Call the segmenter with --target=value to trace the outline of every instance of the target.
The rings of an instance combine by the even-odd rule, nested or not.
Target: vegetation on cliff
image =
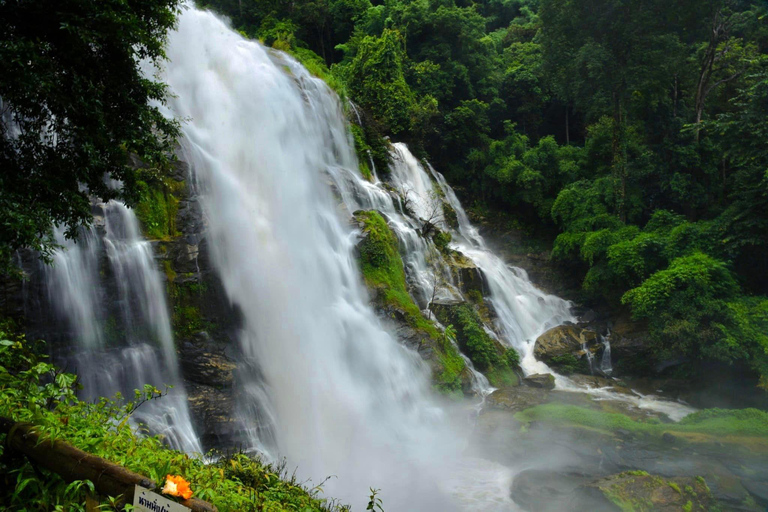
[[[377,211],[361,211],[355,213],[355,218],[361,223],[364,237],[358,247],[360,268],[367,285],[378,296],[374,298],[381,306],[393,308],[404,317],[406,323],[412,328],[424,334],[437,353],[437,362],[440,368],[434,378],[439,389],[449,392],[457,392],[461,390],[461,375],[465,370],[465,363],[448,337],[437,330],[434,324],[423,315],[408,292],[405,277],[403,262],[398,250],[397,240],[382,216]]]
[[[132,154],[153,165],[165,165],[179,130],[176,123],[165,118],[156,105],[165,101],[166,89],[164,84],[145,78],[140,69],[141,60],[158,63],[164,58],[163,47],[167,32],[174,24],[179,6],[179,0],[112,0],[89,2],[47,1],[0,2],[0,166],[3,170],[0,186],[0,270],[9,270],[12,255],[17,249],[31,247],[47,257],[54,248],[53,225],[61,225],[70,237],[76,235],[78,227],[92,222],[89,194],[104,199],[119,198],[131,205],[137,203],[142,190],[129,159]],[[123,183],[119,190],[112,186],[112,179]]]

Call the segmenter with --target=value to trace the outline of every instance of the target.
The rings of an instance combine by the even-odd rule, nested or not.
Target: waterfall
[[[183,157],[190,165],[207,220],[212,259],[228,297],[242,313],[243,323],[238,342],[251,370],[240,372],[238,385],[248,389],[238,408],[253,423],[267,417],[265,424],[253,429],[252,447],[274,457],[286,457],[302,478],[312,477],[316,483],[333,474],[324,486],[324,493],[364,509],[370,487],[380,488],[388,510],[451,510],[456,507],[444,482],[461,458],[462,444],[431,392],[428,369],[415,352],[402,347],[374,314],[353,253],[358,235],[332,194],[332,183],[341,195],[352,191],[342,181],[357,174],[357,163],[346,121],[335,94],[290,58],[244,39],[210,13],[189,9],[181,14],[177,31],[170,35],[167,53],[170,61],[160,77],[173,89],[169,114],[188,121],[183,124]],[[359,192],[394,211],[391,198],[371,184]],[[482,499],[510,503],[507,493]],[[418,237],[411,238],[414,254],[423,252]],[[414,260],[411,272],[420,273],[422,263]],[[346,207],[355,210],[357,202],[350,197]],[[401,216],[404,230],[416,230]]]
[[[83,383],[87,400],[121,392],[127,399],[133,399],[133,390],[151,384],[162,390],[167,385],[174,386],[166,396],[142,405],[135,414],[136,421],[146,424],[152,433],[163,435],[172,447],[191,453],[199,453],[201,449],[190,421],[186,398],[180,378],[162,277],[157,269],[150,243],[143,239],[134,213],[120,202],[97,205],[101,212],[90,229],[82,230],[77,240],[66,240],[61,229],[55,229],[57,241],[63,248],[53,254],[53,264],[44,270],[49,299],[60,325],[69,326],[69,336],[75,343],[73,353],[68,356],[67,367],[74,368]]]
[[[443,196],[455,210],[459,223],[452,246],[474,261],[487,277],[491,302],[498,315],[499,339],[520,351],[526,373],[549,370],[533,358],[533,343],[540,333],[571,318],[568,302],[535,289],[522,270],[511,268],[489,251],[441,174],[420,164],[403,144],[393,144],[390,183],[368,182],[360,176],[352,140],[338,97],[291,58],[241,37],[212,13],[185,8],[176,31],[169,35],[167,66],[157,72],[173,91],[166,114],[183,120],[182,158],[191,165],[192,181],[203,206],[212,261],[230,301],[242,312],[242,328],[238,338],[243,358],[238,378],[240,419],[249,424],[250,448],[272,458],[286,457],[301,477],[320,481],[329,476],[323,492],[363,509],[369,487],[380,488],[387,510],[514,510],[509,494],[510,469],[465,455],[466,429],[430,390],[429,370],[416,353],[400,345],[386,323],[375,316],[356,263],[355,248],[359,234],[350,219],[357,209],[376,209],[382,213],[399,242],[409,288],[417,304],[424,310],[432,299],[462,298],[445,256],[425,234],[429,223],[444,226]],[[483,375],[475,373],[475,385],[481,395],[492,390]]]

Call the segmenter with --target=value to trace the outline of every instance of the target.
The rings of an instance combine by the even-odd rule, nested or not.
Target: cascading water
[[[462,444],[449,426],[445,413],[433,402],[426,366],[415,353],[401,346],[374,315],[353,254],[357,233],[341,216],[326,176],[344,193],[338,179],[356,173],[357,163],[337,97],[293,60],[244,39],[211,14],[190,9],[181,14],[177,31],[170,35],[167,52],[170,61],[162,76],[176,94],[169,102],[170,114],[189,121],[184,124],[184,153],[202,197],[213,261],[228,296],[242,313],[241,350],[254,369],[239,376],[239,385],[252,390],[240,404],[240,412],[270,411],[269,437],[254,432],[253,446],[296,465],[301,475],[318,479],[335,475],[325,486],[325,493],[364,509],[369,486],[379,487],[389,510],[450,510],[455,508],[443,483],[459,462]],[[497,502],[510,509],[506,493],[475,499],[470,509],[482,510]],[[391,206],[392,199],[372,185],[366,191]],[[496,476],[500,469],[489,465]]]
[[[166,385],[174,386],[167,395],[143,405],[136,413],[136,420],[147,425],[152,433],[163,435],[172,447],[191,453],[199,453],[201,449],[190,421],[186,398],[180,379],[162,279],[155,262],[150,244],[142,238],[136,216],[120,202],[98,205],[103,214],[91,229],[82,231],[78,240],[65,240],[62,230],[56,230],[57,242],[64,247],[54,253],[52,266],[45,269],[47,287],[50,301],[62,325],[68,325],[76,345],[68,366],[76,369],[89,399],[121,393],[131,400],[134,389],[142,389],[146,383],[162,389]]]
[[[358,506],[364,505],[368,486],[381,488],[388,510],[513,510],[508,490],[512,475],[508,469],[460,454],[465,445],[448,412],[434,402],[425,365],[416,354],[401,346],[373,312],[353,255],[357,235],[349,220],[357,209],[379,209],[399,240],[411,293],[423,309],[432,298],[461,298],[445,258],[426,235],[428,224],[440,222],[434,208],[444,194],[459,218],[454,244],[486,274],[502,340],[521,351],[525,372],[548,369],[532,357],[533,341],[545,329],[571,319],[568,302],[536,290],[522,270],[510,268],[488,250],[441,174],[431,171],[438,188],[404,145],[394,144],[391,185],[367,182],[359,174],[351,140],[339,102],[327,87],[289,57],[243,39],[212,14],[188,9],[180,17],[178,30],[170,35],[167,52],[170,62],[160,75],[173,91],[167,115],[184,119],[182,149],[204,206],[213,261],[230,301],[242,312],[241,348],[249,369],[240,373],[238,385],[245,389],[239,408],[243,421],[251,423],[252,447],[274,457],[286,456],[302,475],[320,479],[332,474],[338,477],[326,483],[326,493]],[[490,389],[484,376],[476,374],[477,388]]]

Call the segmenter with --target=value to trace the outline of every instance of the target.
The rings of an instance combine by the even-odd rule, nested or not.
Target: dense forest
[[[594,499],[625,510],[758,510],[768,504],[768,412],[743,407],[764,407],[768,385],[768,4],[761,0],[197,0],[195,7],[178,0],[0,0],[0,510],[125,510],[138,482],[197,511],[226,510],[447,510],[445,502],[467,510],[593,510]],[[517,234],[546,251],[543,265],[579,285],[569,296],[544,288],[473,231],[478,224],[492,235]],[[613,319],[628,323],[638,337],[616,335],[611,357]],[[403,185],[424,191],[410,198]]]
[[[409,1],[329,0],[289,2],[214,0],[203,3],[232,18],[233,27],[276,48],[289,51],[361,109],[366,122],[354,131],[363,166],[370,151],[377,167],[386,168],[385,136],[408,142],[463,191],[464,200],[480,207],[511,213],[529,232],[554,238],[553,257],[570,272],[583,277],[584,298],[629,307],[636,319],[648,321],[659,360],[681,357],[694,361],[746,362],[761,375],[761,386],[768,386],[768,140],[768,26],[765,5],[754,1],[724,0],[681,2],[601,0],[574,2],[563,0]]]

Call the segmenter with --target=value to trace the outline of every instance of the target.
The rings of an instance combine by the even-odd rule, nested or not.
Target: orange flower
[[[183,477],[174,475],[167,475],[165,485],[162,490],[162,493],[174,496],[182,497],[184,499],[189,499],[193,494],[189,483]]]

